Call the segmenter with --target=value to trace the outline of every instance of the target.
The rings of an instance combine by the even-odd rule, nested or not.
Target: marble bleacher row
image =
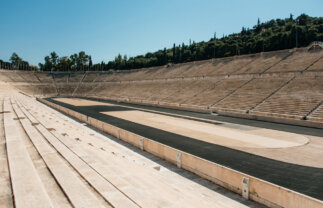
[[[283,116],[289,118],[301,119],[309,113],[323,101],[323,76],[319,77],[313,76],[308,76],[304,75],[306,76],[297,77],[282,89],[269,98],[263,103],[257,106],[254,110],[255,112],[264,114],[273,113],[271,114],[276,115]]]
[[[260,78],[256,78],[252,79],[249,83],[240,88],[232,94],[225,99],[213,106],[213,109],[230,109],[240,111],[245,113],[250,110],[274,92],[280,87],[287,83],[292,77],[262,77]]]
[[[179,108],[207,112],[231,112],[240,114],[253,115],[300,120],[307,120],[322,123],[323,112],[323,50],[308,51],[306,47],[295,50],[286,50],[256,54],[223,58],[180,64],[176,64],[172,66],[162,66],[132,70],[108,72],[46,72],[1,71],[0,82],[13,82],[17,88],[26,93],[35,96],[71,96],[90,97],[128,102]]]
[[[320,106],[310,114],[311,115],[307,117],[311,120],[315,120],[319,122],[322,122],[323,124],[323,102],[321,102]]]

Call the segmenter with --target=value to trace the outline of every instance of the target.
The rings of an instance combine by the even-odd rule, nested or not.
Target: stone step
[[[54,149],[47,143],[39,132],[34,128],[29,120],[25,119],[20,121],[21,122],[26,132],[39,153],[41,155],[47,166],[73,205],[75,207],[103,207],[101,203],[89,189],[85,185],[78,177],[74,170],[67,166],[62,159]],[[15,103],[13,106],[14,110],[19,117],[24,115],[22,111],[18,107]]]
[[[104,199],[110,203],[115,207],[138,207],[133,201],[121,192],[114,186],[106,180],[97,172],[93,169],[85,162],[71,151],[67,146],[62,143],[42,125],[37,125],[36,127],[47,140],[71,165],[75,169]],[[32,121],[36,119],[23,107],[21,109],[29,119],[30,117]]]
[[[4,109],[11,112],[4,114],[4,123],[7,151],[9,167],[13,194],[14,198],[15,207],[32,208],[40,208],[53,207],[52,203],[42,183],[30,157],[22,140],[22,136],[19,132],[19,130],[16,126],[20,124],[15,120],[16,117],[12,111],[12,109],[8,99],[4,101]]]
[[[137,200],[135,201],[143,207],[157,207],[161,205],[167,206],[171,204],[175,206],[178,205],[185,205],[185,207],[193,206],[197,201],[197,197],[185,189],[181,189],[182,185],[178,187],[169,184],[169,179],[166,179],[158,174],[154,169],[145,167],[141,168],[136,165],[135,166],[133,161],[128,159],[128,157],[124,158],[119,155],[118,150],[111,150],[107,147],[103,148],[107,151],[103,151],[98,149],[104,145],[93,136],[89,137],[89,134],[76,129],[65,131],[69,134],[63,137],[62,135],[64,127],[66,127],[69,122],[64,119],[57,119],[61,116],[51,114],[48,110],[37,108],[37,118],[39,118],[41,123],[46,122],[46,126],[56,126],[58,130],[51,132],[63,143],[70,148],[80,157],[88,162],[96,170],[115,185],[132,198]],[[227,202],[226,206],[222,205],[218,206],[216,202],[213,207],[237,207],[236,203]],[[203,207],[207,207],[212,203],[208,202],[199,202],[199,205]],[[73,135],[81,140],[77,141],[68,135]],[[114,156],[111,152],[112,151],[120,156],[118,157]],[[49,117],[52,117],[56,119],[49,120]],[[180,200],[185,198],[185,202]],[[86,145],[90,143],[93,145]]]

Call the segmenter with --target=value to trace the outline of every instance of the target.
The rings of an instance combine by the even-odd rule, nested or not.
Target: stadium
[[[322,15],[323,1],[311,0],[260,1],[178,0],[149,1],[83,0],[29,1],[1,1],[0,26],[0,208],[244,208],[323,208],[323,19]]]
[[[14,203],[16,207],[68,207],[265,207],[323,207],[323,57],[320,41],[307,47],[177,64],[130,70],[102,72],[89,71],[71,72],[52,72],[9,70],[0,70],[1,108],[1,191],[5,193],[0,199],[3,205]]]

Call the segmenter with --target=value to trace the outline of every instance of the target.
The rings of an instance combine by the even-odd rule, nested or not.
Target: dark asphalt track
[[[222,125],[221,121],[247,125],[256,127],[260,127],[280,130],[317,136],[323,136],[323,129],[319,129],[289,125],[255,121],[246,119],[241,119],[226,117],[214,116],[207,114],[168,109],[128,104],[121,104],[124,106],[75,106],[53,100],[49,98],[47,100],[76,111],[124,129],[164,144],[208,160],[239,171],[278,185],[304,194],[318,199],[323,200],[323,169],[292,164],[266,158],[241,151],[218,145],[209,143],[158,129],[99,113],[105,111],[113,111],[132,110],[126,106],[141,107],[143,111],[150,110],[158,110],[161,114],[165,112],[174,113],[178,117],[185,115],[194,117],[193,120],[199,120],[199,118],[205,118],[214,120],[214,125]],[[109,103],[116,103],[114,102],[106,102]]]

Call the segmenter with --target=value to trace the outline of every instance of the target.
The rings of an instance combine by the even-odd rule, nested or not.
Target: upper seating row
[[[50,83],[54,82],[58,83],[79,82],[114,82],[127,81],[150,80],[201,77],[218,77],[234,75],[282,73],[308,71],[323,71],[323,50],[308,51],[304,48],[295,50],[286,50],[256,54],[223,58],[214,59],[203,61],[180,64],[176,64],[168,67],[163,66],[116,72],[52,72],[37,72],[15,71],[0,71],[0,81],[7,82],[21,82]]]

